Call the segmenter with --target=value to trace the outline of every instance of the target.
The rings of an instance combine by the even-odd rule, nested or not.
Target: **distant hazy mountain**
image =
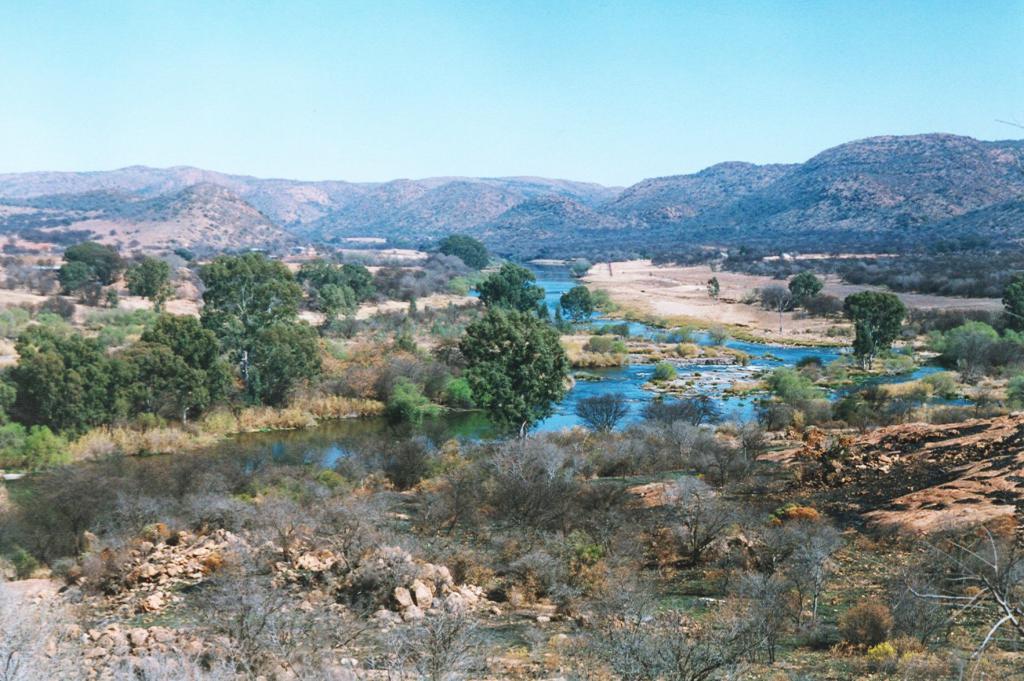
[[[158,248],[176,245],[215,249],[283,244],[313,240],[333,241],[350,236],[380,236],[411,243],[424,243],[451,232],[475,233],[500,253],[523,255],[567,255],[605,250],[626,252],[704,243],[754,243],[822,249],[838,245],[912,245],[923,234],[943,236],[977,234],[1018,240],[1024,208],[1024,141],[987,142],[942,133],[902,137],[876,137],[840,145],[799,164],[762,165],[734,162],[718,164],[694,174],[648,179],[624,189],[588,183],[527,177],[493,178],[435,178],[378,183],[312,182],[230,175],[188,167],[160,169],[137,166],[106,172],[71,173],[49,172],[0,175],[0,230],[39,240],[88,234],[128,247]]]

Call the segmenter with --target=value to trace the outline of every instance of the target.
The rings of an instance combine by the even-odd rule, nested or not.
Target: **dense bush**
[[[868,647],[878,645],[887,639],[893,625],[892,615],[887,606],[882,603],[871,601],[865,601],[845,611],[839,620],[839,629],[843,639],[855,645]]]

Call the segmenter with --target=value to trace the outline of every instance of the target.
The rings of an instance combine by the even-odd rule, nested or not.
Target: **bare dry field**
[[[840,321],[804,317],[799,313],[790,312],[782,314],[782,333],[778,313],[761,309],[759,305],[741,302],[751,298],[757,289],[785,283],[768,277],[732,272],[713,271],[707,266],[655,266],[647,259],[597,265],[591,269],[584,281],[593,288],[606,291],[614,302],[628,312],[664,319],[669,324],[698,323],[703,325],[718,324],[729,326],[770,341],[806,343],[833,342],[837,339],[827,335],[828,328],[844,325]],[[900,293],[898,295],[908,307],[946,309],[1001,309],[1000,299],[948,297],[922,294]],[[843,298],[849,294],[865,290],[884,290],[876,287],[848,285],[831,276],[825,279],[824,293]],[[707,280],[717,276],[720,286],[720,297],[717,301],[710,298],[707,291]]]

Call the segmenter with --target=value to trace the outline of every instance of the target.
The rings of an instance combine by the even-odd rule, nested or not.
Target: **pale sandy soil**
[[[759,305],[742,303],[744,299],[751,298],[757,289],[775,285],[786,285],[783,281],[765,277],[733,272],[714,272],[707,266],[655,266],[648,260],[611,263],[592,267],[585,280],[590,287],[607,291],[613,301],[622,307],[646,315],[663,318],[670,324],[692,323],[719,324],[735,327],[751,334],[776,342],[836,342],[836,338],[825,335],[829,328],[846,324],[840,320],[826,320],[818,318],[802,318],[799,312],[783,313],[781,335],[778,313],[761,309]],[[1001,302],[997,299],[959,298],[919,294],[899,294],[907,307],[955,309],[1001,309]],[[874,288],[844,284],[833,276],[825,280],[825,293],[842,298],[852,293]],[[720,286],[720,297],[716,302],[707,295],[707,280],[717,276]]]
[[[476,304],[477,299],[467,296],[447,294],[434,294],[427,297],[417,299],[417,307],[422,310],[432,308],[446,308],[450,303],[460,307]],[[356,315],[357,319],[366,319],[378,313],[387,312],[406,311],[410,305],[406,302],[389,300],[381,303],[368,303],[361,305]]]

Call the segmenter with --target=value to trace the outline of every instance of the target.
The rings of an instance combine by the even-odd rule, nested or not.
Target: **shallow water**
[[[436,444],[453,437],[473,440],[494,438],[504,435],[478,413],[449,414],[425,420],[421,426],[394,425],[381,418],[334,421],[312,429],[243,434],[222,445],[222,451],[247,458],[247,465],[298,464],[331,467],[352,452],[379,450],[382,439],[397,441],[413,436],[425,437]],[[845,353],[837,348],[792,347],[728,340],[725,345],[750,355],[751,363],[747,367],[683,366],[678,369],[679,378],[694,380],[695,391],[715,399],[724,419],[747,421],[756,418],[757,396],[724,395],[724,391],[737,381],[751,380],[759,373],[782,367],[795,367],[804,357],[816,357],[824,367]],[[645,388],[654,369],[650,364],[580,371],[595,380],[578,380],[555,408],[554,414],[535,426],[535,432],[550,432],[582,425],[574,410],[581,399],[608,393],[624,395],[631,411],[619,426],[624,427],[641,420],[644,406],[658,394]],[[536,268],[539,286],[545,289],[545,301],[552,313],[562,294],[578,284],[564,268]],[[936,367],[923,367],[903,375],[868,379],[873,383],[899,383],[918,379],[942,370]],[[649,338],[667,331],[631,321],[630,336]],[[591,325],[598,327],[622,322],[595,313]],[[702,344],[711,343],[708,333],[696,333],[695,341]],[[933,400],[937,403],[967,403],[963,400]],[[834,392],[833,397],[841,396],[850,388]]]
[[[382,442],[420,435],[438,444],[452,437],[473,440],[493,438],[502,435],[479,413],[451,413],[426,420],[417,428],[389,424],[383,417],[329,422],[316,428],[297,431],[247,434],[232,439],[224,448],[251,458],[255,466],[264,461],[331,467],[348,453],[361,448],[379,448]],[[785,366],[795,366],[802,358],[815,357],[825,366],[844,354],[839,349],[784,347],[729,339],[725,346],[747,353],[751,359],[747,367],[729,366],[682,365],[678,367],[679,378],[695,380],[696,392],[715,398],[724,418],[736,420],[755,419],[756,397],[724,395],[724,391],[737,381],[752,380],[759,372]],[[653,373],[653,364],[638,364],[606,369],[592,369],[580,372],[595,380],[579,380],[555,408],[554,414],[536,425],[535,432],[551,432],[580,425],[581,421],[574,411],[580,399],[606,394],[619,394],[627,400],[630,409],[620,428],[640,420],[645,405],[658,395],[644,388]],[[536,268],[539,286],[545,289],[545,300],[552,314],[562,294],[579,283],[563,268]],[[922,367],[908,374],[871,380],[879,382],[900,382],[917,379],[941,369],[934,367]],[[629,322],[630,336],[651,337],[666,331],[635,322]],[[595,314],[591,322],[595,326],[618,324],[622,321]],[[699,344],[710,344],[708,334],[698,333],[694,338]]]

